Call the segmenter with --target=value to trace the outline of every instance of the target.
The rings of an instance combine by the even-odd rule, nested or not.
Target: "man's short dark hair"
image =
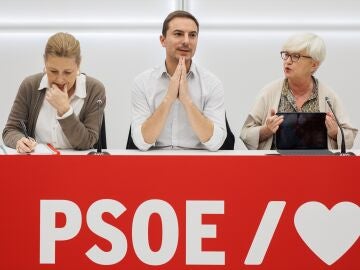
[[[174,19],[175,18],[188,18],[194,21],[197,27],[197,32],[199,32],[199,24],[196,18],[190,13],[186,11],[181,10],[177,10],[169,14],[165,19],[163,23],[162,34],[165,38],[166,34],[167,30],[168,30],[170,21]]]

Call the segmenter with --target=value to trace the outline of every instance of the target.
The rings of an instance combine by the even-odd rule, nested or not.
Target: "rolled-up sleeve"
[[[222,145],[227,135],[227,134],[226,130],[225,130],[220,127],[216,125],[214,125],[214,129],[212,137],[206,142],[202,144],[210,151],[217,151]]]
[[[213,133],[212,137],[208,141],[202,144],[210,151],[217,151],[221,147],[225,140],[227,135],[225,120],[224,94],[224,90],[221,82],[217,82],[211,93],[206,100],[203,113],[208,119],[212,121],[214,126]]]
[[[145,142],[141,130],[142,125],[151,115],[150,107],[146,98],[146,96],[143,91],[144,88],[142,86],[143,82],[141,82],[137,79],[135,79],[132,91],[131,98],[131,109],[132,115],[131,130],[132,138],[135,144],[139,150],[145,151],[156,144],[149,144]]]

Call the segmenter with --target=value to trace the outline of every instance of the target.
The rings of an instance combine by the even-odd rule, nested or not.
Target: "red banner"
[[[356,157],[201,156],[0,156],[2,182],[1,211],[1,269],[130,269],[260,269],[341,269],[345,270],[360,269],[360,169],[360,159]]]

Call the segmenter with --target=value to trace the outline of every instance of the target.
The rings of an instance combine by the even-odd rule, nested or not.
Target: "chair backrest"
[[[100,141],[102,150],[103,149],[107,149],[106,131],[105,122],[105,114],[103,114],[103,117],[100,131],[99,138],[98,142],[92,147],[95,149],[99,148],[98,147],[99,139]]]
[[[228,122],[226,115],[225,116],[226,126],[227,132],[227,136],[222,146],[221,146],[219,150],[234,150],[235,139],[234,135],[231,130],[229,125]],[[127,149],[133,150],[134,149],[138,149],[134,143],[131,134],[131,127],[130,127],[128,135],[128,138],[126,148]]]
[[[128,150],[136,150],[138,149],[134,143],[132,138],[131,131],[131,125],[129,131],[128,136],[128,141],[127,139],[126,149]]]
[[[234,150],[235,141],[235,137],[231,130],[227,119],[226,115],[225,113],[226,128],[227,132],[227,136],[223,144],[219,149],[220,150]]]

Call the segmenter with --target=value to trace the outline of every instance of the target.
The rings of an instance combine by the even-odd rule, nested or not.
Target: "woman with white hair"
[[[269,84],[264,87],[253,108],[247,118],[242,129],[240,137],[248,149],[254,150],[267,149],[276,149],[273,140],[273,136],[276,132],[283,121],[283,116],[276,115],[276,112],[327,112],[325,123],[327,129],[328,141],[328,147],[331,149],[337,149],[341,144],[341,135],[333,114],[327,110],[325,97],[329,97],[331,101],[334,111],[344,131],[345,136],[346,148],[351,148],[357,133],[357,129],[352,128],[337,95],[328,87],[314,77],[314,74],[324,60],[326,53],[324,41],[316,35],[311,33],[304,33],[291,36],[284,45],[280,55],[283,60],[284,79],[277,80]]]

